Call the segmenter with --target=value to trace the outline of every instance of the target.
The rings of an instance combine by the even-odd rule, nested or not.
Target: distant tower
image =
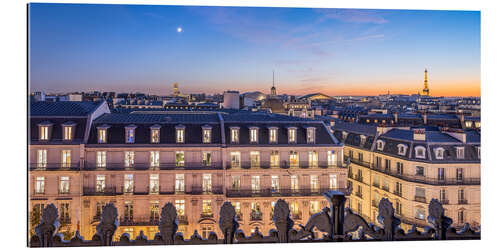
[[[426,68],[425,70],[425,74],[424,85],[423,94],[427,96],[429,96],[430,93],[428,92],[430,92],[428,86],[427,70]]]
[[[276,90],[274,80],[274,69],[273,71],[273,86],[271,88],[271,96],[276,96]]]
[[[178,88],[178,84],[176,81],[173,85],[173,94],[174,96],[178,96],[180,93]]]

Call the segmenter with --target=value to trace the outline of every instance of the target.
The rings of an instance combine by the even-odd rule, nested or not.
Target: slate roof
[[[83,102],[65,101],[57,102],[40,101],[36,102],[31,102],[29,112],[30,116],[86,116],[95,111],[102,102]]]
[[[96,124],[122,124],[145,123],[149,124],[158,123],[215,123],[219,122],[217,113],[193,113],[189,114],[188,112],[153,112],[149,113],[146,111],[140,111],[142,112],[120,113],[114,113],[104,114],[97,118],[94,122]]]
[[[369,125],[356,123],[340,122],[336,122],[334,126],[331,128],[335,131],[338,130],[356,133],[360,134],[375,135],[376,133],[377,126],[375,125]]]

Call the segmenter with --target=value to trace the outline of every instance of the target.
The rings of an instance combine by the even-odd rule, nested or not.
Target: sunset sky
[[[139,92],[164,95],[171,94],[173,82],[178,82],[182,93],[220,93],[227,89],[268,93],[272,83],[273,69],[278,94],[304,94],[318,92],[330,95],[376,95],[390,92],[396,94],[414,94],[423,88],[424,68],[428,69],[431,96],[480,96],[480,13],[476,11],[430,11],[331,9],[165,6],[48,4],[29,4],[29,61],[30,91],[60,92],[100,90],[98,91]]]

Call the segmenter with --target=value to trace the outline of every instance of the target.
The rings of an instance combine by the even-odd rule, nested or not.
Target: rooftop
[[[55,102],[39,101],[37,102],[31,102],[29,112],[30,116],[87,116],[98,108],[103,102],[87,102],[67,101]]]

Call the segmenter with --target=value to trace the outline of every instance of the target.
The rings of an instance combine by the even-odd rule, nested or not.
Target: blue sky
[[[30,91],[60,92],[90,90],[171,94],[173,82],[179,82],[181,93],[215,93],[234,88],[243,92],[257,90],[268,93],[272,80],[272,71],[275,70],[278,93],[299,94],[321,92],[332,95],[376,94],[387,93],[415,93],[422,88],[424,68],[428,68],[431,95],[480,95],[480,13],[476,11],[430,11],[330,9],[218,7],[115,5],[38,4],[29,4]],[[182,26],[182,32],[176,31]]]

